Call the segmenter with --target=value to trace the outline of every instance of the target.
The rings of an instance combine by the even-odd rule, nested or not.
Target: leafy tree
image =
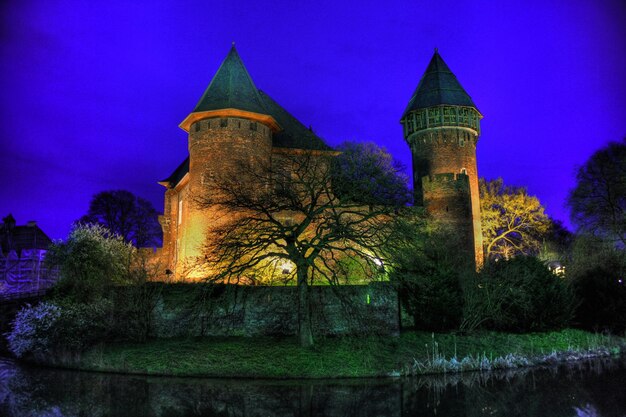
[[[121,236],[126,242],[131,242],[137,247],[161,246],[162,232],[158,220],[158,214],[150,202],[125,190],[114,190],[97,193],[91,200],[88,213],[79,220],[80,223],[98,224]]]
[[[480,179],[479,184],[480,190],[483,239],[486,254],[489,259],[510,258],[519,255],[535,255],[539,253],[544,239],[550,229],[550,220],[544,212],[544,208],[536,197],[528,195],[525,188],[508,186],[504,185],[503,180],[499,178],[491,181]]]
[[[298,289],[298,318],[300,344],[305,347],[314,345],[311,317],[310,285],[320,280],[333,284],[339,283],[337,263],[352,259],[372,276],[386,263],[384,248],[392,236],[391,216],[399,207],[395,205],[364,205],[363,201],[376,201],[376,197],[357,199],[351,194],[344,194],[341,199],[332,189],[348,190],[348,186],[342,182],[354,179],[353,186],[362,190],[369,190],[365,184],[377,184],[376,170],[351,171],[348,176],[330,154],[308,151],[285,153],[275,158],[271,165],[258,161],[240,161],[238,175],[216,176],[213,183],[209,185],[211,192],[198,199],[196,203],[214,214],[213,228],[209,232],[205,250],[206,258],[204,262],[212,282],[258,282],[260,276],[268,271],[283,271],[287,277],[294,278]]]
[[[399,206],[405,205],[411,202],[412,195],[408,186],[408,178],[404,172],[404,168],[384,149],[371,142],[363,143],[351,142],[347,141],[336,149],[342,153],[333,160],[333,168],[332,173],[334,193],[341,199],[371,205],[382,204],[386,205],[393,204]]]
[[[577,175],[577,184],[568,197],[568,204],[571,210],[572,221],[578,226],[581,232],[605,239],[626,249],[626,137],[620,142],[611,142],[605,147],[595,152],[583,166],[579,168]]]

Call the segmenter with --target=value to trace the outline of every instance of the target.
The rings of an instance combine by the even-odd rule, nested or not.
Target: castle
[[[238,176],[238,163],[244,155],[247,161],[272,164],[279,163],[281,155],[305,151],[326,155],[337,154],[323,140],[297,120],[266,93],[256,87],[233,45],[208,87],[193,110],[179,125],[188,135],[189,157],[178,166],[171,175],[158,183],[165,187],[164,214],[159,218],[163,231],[163,246],[159,251],[160,262],[177,278],[194,277],[193,260],[202,255],[202,248],[209,222],[219,221],[193,203],[196,197],[210,192],[208,184],[217,173]],[[412,151],[415,204],[424,206],[433,216],[452,225],[466,241],[468,248],[473,248],[477,265],[482,264],[482,244],[477,173],[475,152],[481,116],[469,96],[460,85],[436,50],[401,119],[405,138]]]

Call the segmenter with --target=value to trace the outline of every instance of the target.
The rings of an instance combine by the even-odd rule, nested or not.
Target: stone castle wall
[[[186,298],[189,302],[181,302],[179,297],[168,300],[168,295],[164,294],[153,314],[152,336],[161,338],[199,336],[289,336],[297,334],[298,325],[297,321],[298,289],[294,286],[248,286],[226,285],[216,287],[215,291],[206,297],[202,303],[192,302],[195,296],[191,290]],[[312,318],[315,334],[320,335],[373,334],[392,335],[399,335],[399,303],[397,293],[388,283],[374,283],[364,286],[311,286]]]

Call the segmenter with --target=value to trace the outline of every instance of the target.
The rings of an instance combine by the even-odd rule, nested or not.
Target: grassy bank
[[[565,330],[559,332],[528,334],[507,334],[490,332],[470,335],[439,334],[406,332],[399,337],[331,338],[318,340],[315,349],[301,349],[294,338],[242,338],[160,339],[140,344],[122,343],[99,346],[85,353],[78,359],[66,360],[56,364],[80,369],[113,372],[180,376],[279,378],[320,378],[385,376],[533,365],[541,362],[580,357],[589,354],[616,354],[624,350],[625,339],[603,336],[576,330]]]

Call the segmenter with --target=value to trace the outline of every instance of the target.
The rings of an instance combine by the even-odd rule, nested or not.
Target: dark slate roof
[[[219,68],[208,87],[192,112],[198,112],[216,110],[231,108],[263,114],[267,114],[267,111],[256,87],[233,45],[231,49]]]
[[[169,177],[163,180],[159,181],[159,183],[168,183],[170,187],[176,186],[184,176],[189,170],[189,157],[187,157],[174,171]]]
[[[315,133],[300,122],[286,110],[265,93],[259,90],[259,93],[268,111],[268,115],[272,116],[277,122],[281,126],[282,130],[273,134],[273,147],[280,147],[313,150],[330,150],[331,148],[319,137]]]
[[[472,107],[476,108],[471,98],[459,83],[456,77],[445,63],[436,50],[427,68],[411,98],[403,114],[402,119],[410,112],[419,109],[443,105],[454,105]]]
[[[282,129],[273,134],[273,147],[313,150],[332,150],[329,146],[319,137],[265,93],[257,89],[247,71],[236,50],[233,46],[197,105],[192,112],[198,112],[234,108],[272,116]],[[168,183],[170,187],[175,186],[189,170],[189,157],[167,178],[159,183]]]
[[[25,249],[35,249],[46,250],[52,242],[50,238],[36,225],[14,226],[9,228],[4,224],[0,224],[0,248],[5,257],[11,250],[15,250],[18,256],[20,256],[21,251]]]

